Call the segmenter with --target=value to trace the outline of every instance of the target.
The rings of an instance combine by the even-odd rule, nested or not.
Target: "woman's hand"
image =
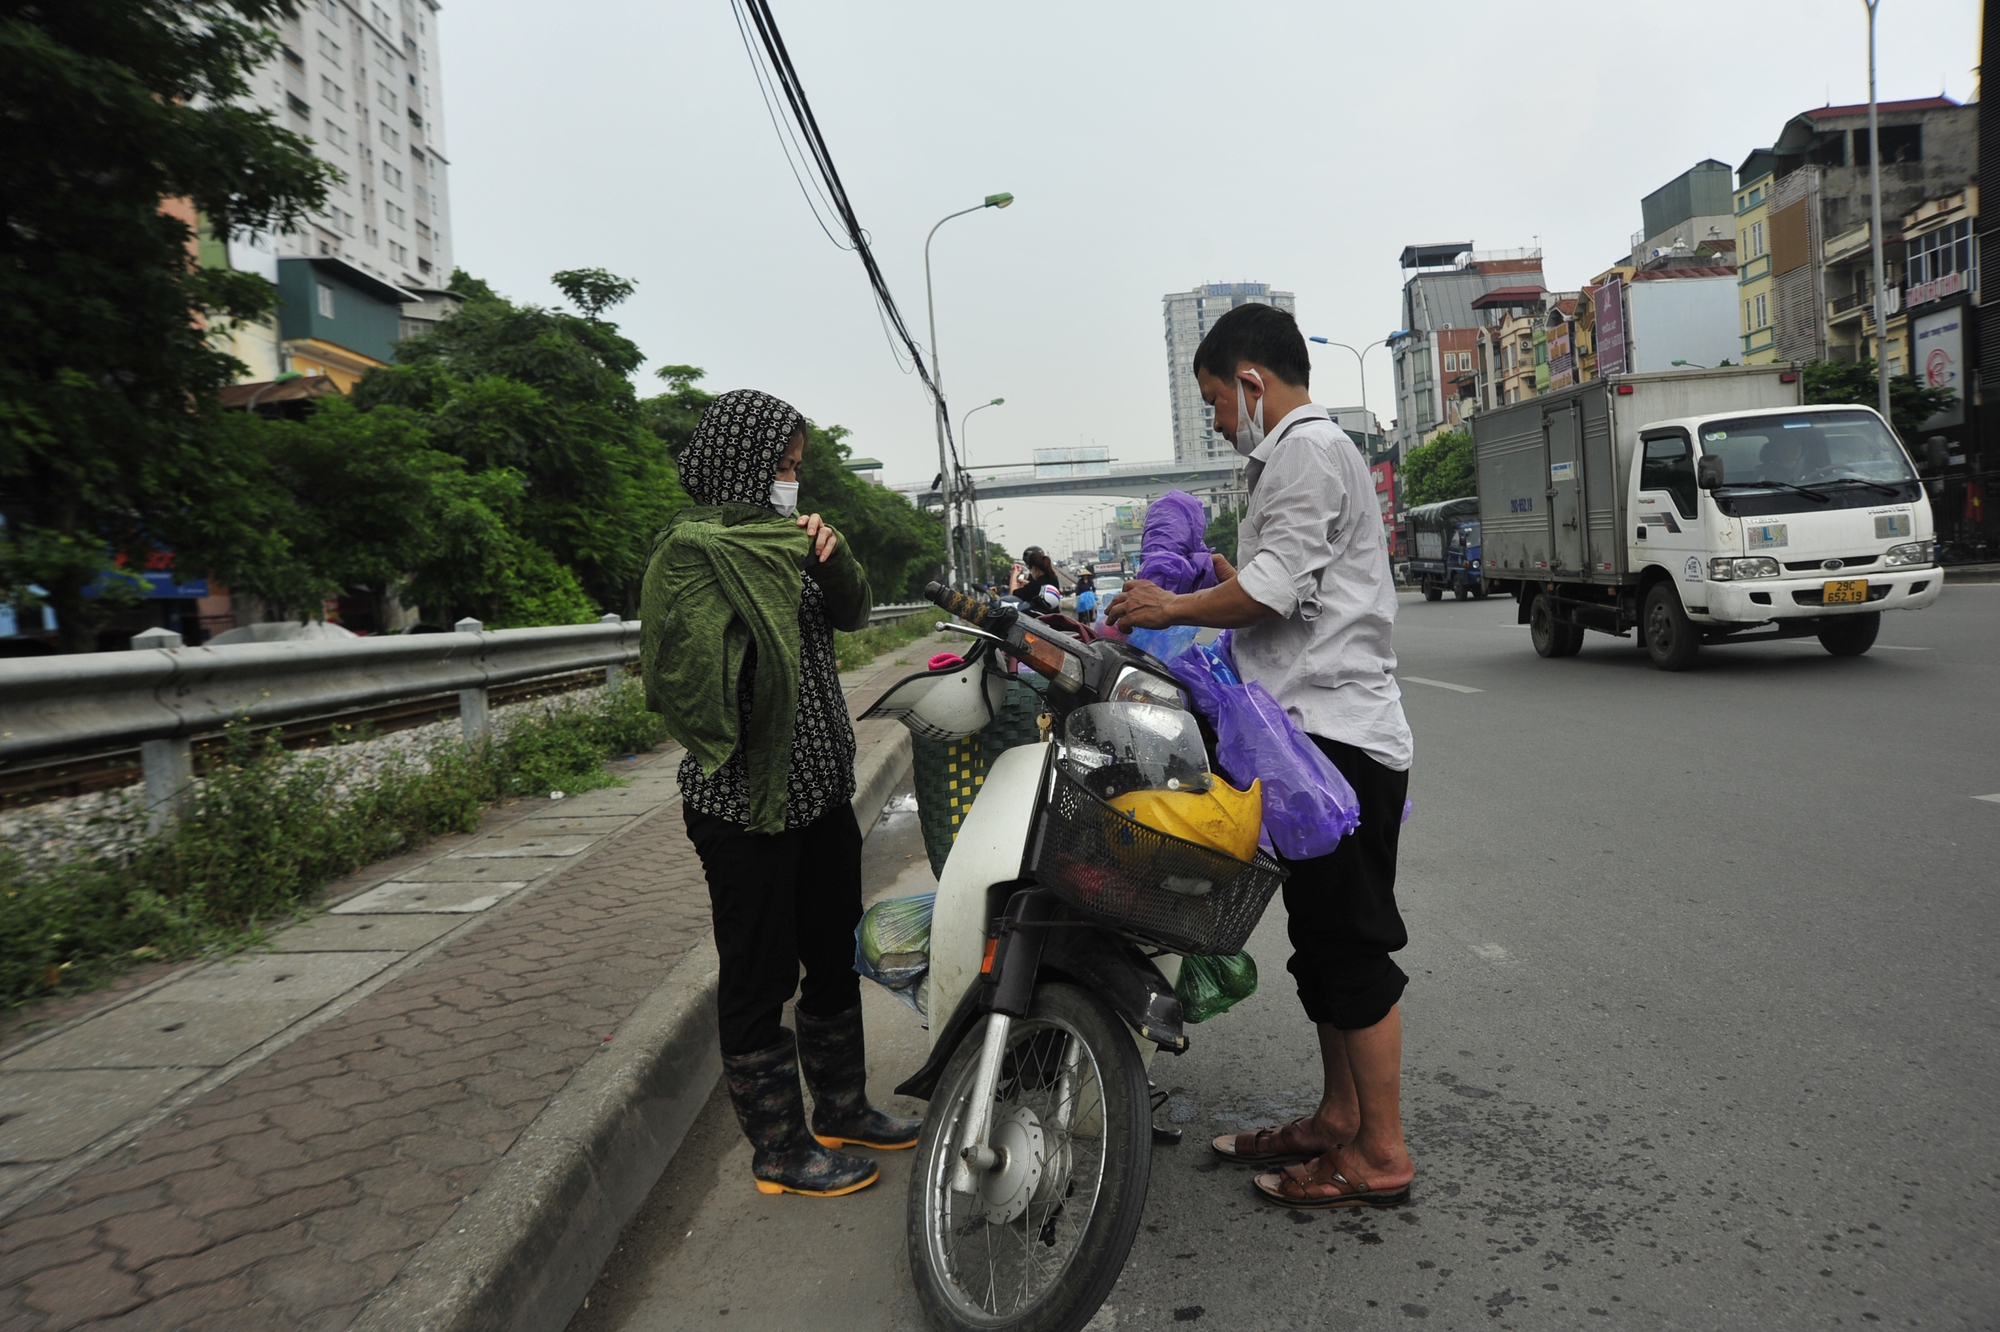
[[[798,515],[795,520],[798,527],[805,529],[812,542],[812,550],[817,562],[824,563],[830,560],[838,544],[838,533],[818,514]]]

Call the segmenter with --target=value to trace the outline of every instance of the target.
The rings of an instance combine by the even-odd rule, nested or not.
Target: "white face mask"
[[[1237,378],[1236,389],[1238,411],[1237,428],[1234,437],[1234,446],[1241,455],[1249,457],[1265,438],[1263,390],[1263,382],[1257,372],[1245,370]],[[1253,417],[1248,409],[1243,379],[1247,376],[1260,390],[1260,397]]]
[[[800,487],[798,482],[773,481],[770,494],[770,505],[782,516],[792,516],[797,506]]]

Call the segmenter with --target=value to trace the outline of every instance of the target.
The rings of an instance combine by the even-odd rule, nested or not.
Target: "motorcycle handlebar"
[[[1010,608],[1004,607],[992,598],[976,593],[959,592],[937,582],[931,582],[924,588],[924,596],[942,609],[976,627],[991,629],[1002,627],[1014,618]]]

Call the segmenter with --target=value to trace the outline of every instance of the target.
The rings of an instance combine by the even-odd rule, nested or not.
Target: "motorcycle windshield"
[[[1151,704],[1105,703],[1081,707],[1068,716],[1064,730],[1064,761],[1073,777],[1094,795],[1106,801],[1136,791],[1154,790],[1204,792],[1210,789],[1211,777],[1197,719],[1188,712]]]

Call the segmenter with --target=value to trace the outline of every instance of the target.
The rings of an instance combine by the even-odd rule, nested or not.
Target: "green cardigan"
[[[686,748],[705,776],[711,776],[743,742],[750,807],[749,832],[767,834],[783,831],[800,684],[800,570],[810,552],[809,539],[794,521],[759,506],[728,503],[683,509],[658,536],[641,591],[642,667],[648,709],[662,716],[669,734]],[[865,573],[842,540],[830,561],[814,570],[826,596],[827,618],[838,629],[864,628],[872,601]],[[757,652],[748,733],[740,736],[739,681],[752,642]]]

